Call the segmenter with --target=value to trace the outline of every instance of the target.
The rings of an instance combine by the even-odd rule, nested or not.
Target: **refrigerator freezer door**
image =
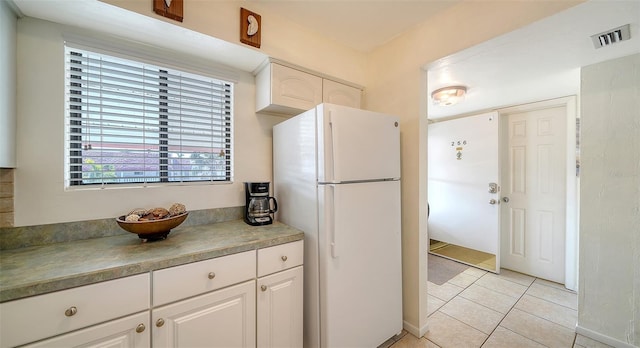
[[[317,107],[318,119],[318,181],[330,183],[400,178],[400,140],[399,121],[398,117],[363,110],[330,104],[322,104]]]
[[[400,181],[383,181],[361,183],[326,185],[319,185],[320,209],[319,256],[320,276],[321,347],[375,347],[402,330],[401,232],[400,221]]]

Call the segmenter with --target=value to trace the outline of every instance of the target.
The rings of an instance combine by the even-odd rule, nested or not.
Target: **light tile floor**
[[[443,348],[452,347],[547,347],[570,348],[609,347],[601,343],[575,333],[575,327],[577,319],[577,294],[566,289],[563,285],[504,269],[498,275],[475,268],[469,268],[444,284],[440,285],[428,282],[428,298],[429,330],[425,336],[420,338],[404,333],[387,342],[381,347],[400,348],[439,347]]]

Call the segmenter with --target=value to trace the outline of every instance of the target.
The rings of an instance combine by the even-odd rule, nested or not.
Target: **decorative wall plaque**
[[[261,16],[255,13],[244,8],[241,8],[240,15],[240,40],[241,42],[255,47],[260,48],[261,42]]]
[[[177,21],[182,22],[183,20],[183,0],[153,0],[153,11],[157,14]]]

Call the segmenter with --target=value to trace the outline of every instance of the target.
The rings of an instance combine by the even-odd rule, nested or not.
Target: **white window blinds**
[[[66,47],[66,150],[67,186],[165,182],[232,181],[232,107],[233,83],[173,69],[115,57],[89,51]]]

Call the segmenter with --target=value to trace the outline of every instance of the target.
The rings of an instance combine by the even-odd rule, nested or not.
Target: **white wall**
[[[244,181],[271,181],[271,128],[282,118],[255,114],[254,82],[251,73],[239,72],[239,81],[235,87],[234,141],[235,153],[234,157],[235,167],[234,184],[168,186],[139,188],[89,189],[64,190],[64,57],[63,34],[71,33],[82,34],[79,30],[36,19],[25,17],[18,21],[17,39],[18,43],[17,99],[18,113],[17,148],[17,168],[15,174],[15,226],[22,226],[115,217],[137,207],[169,206],[174,202],[182,202],[191,210],[238,206],[244,205]]]
[[[582,72],[581,95],[581,165],[579,263],[578,332],[615,346],[640,346],[640,54],[583,67]]]
[[[16,76],[15,72],[16,62],[16,28],[17,18],[7,1],[0,1],[0,77],[0,115],[0,167],[15,167],[16,162],[15,147],[15,133],[16,117],[15,90]]]

